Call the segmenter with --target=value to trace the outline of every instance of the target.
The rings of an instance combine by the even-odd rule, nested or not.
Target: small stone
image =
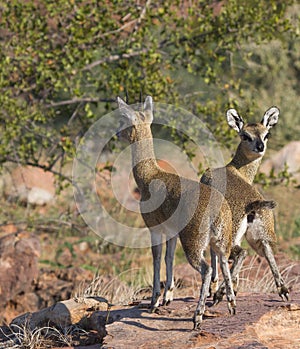
[[[296,311],[300,310],[300,305],[298,304],[292,303],[287,305],[287,310],[292,311]]]

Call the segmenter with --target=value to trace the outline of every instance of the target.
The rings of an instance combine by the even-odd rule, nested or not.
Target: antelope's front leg
[[[161,265],[162,243],[162,236],[155,233],[151,233],[152,250],[153,264],[153,286],[151,304],[150,308],[151,312],[155,312],[155,310],[159,307],[160,291],[160,269]]]
[[[174,282],[173,270],[174,258],[175,250],[177,242],[177,236],[175,236],[167,241],[166,244],[165,265],[166,263],[166,282],[163,299],[163,305],[167,305],[173,300]]]

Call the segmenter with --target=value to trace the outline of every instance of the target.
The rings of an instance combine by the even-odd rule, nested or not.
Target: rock
[[[40,254],[40,246],[38,238],[34,235],[26,232],[21,232],[7,235],[0,238],[0,305],[1,315],[0,320],[6,318],[6,312],[13,312],[13,304],[16,304],[18,297],[32,290],[34,281],[38,276],[38,258]],[[28,299],[24,304],[31,307],[35,301]],[[23,306],[23,311],[26,307]]]
[[[18,166],[5,175],[2,176],[0,182],[1,192],[9,199],[17,200],[34,205],[44,205],[50,203],[54,199],[55,193],[55,180],[54,176],[51,172],[47,172],[40,168],[29,166]]]
[[[56,254],[55,261],[60,265],[66,267],[70,267],[72,264],[73,260],[73,256],[72,252],[69,247],[65,246],[62,250],[58,250]]]
[[[74,338],[73,346],[77,348],[96,349],[96,343],[104,349],[121,348],[137,348],[152,349],[156,348],[185,349],[195,348],[200,349],[267,349],[277,349],[282,348],[299,349],[300,299],[300,292],[294,292],[292,296],[293,302],[280,302],[275,294],[251,293],[243,293],[237,296],[237,313],[233,317],[228,314],[227,305],[225,301],[212,308],[208,308],[200,330],[192,330],[193,325],[191,319],[197,303],[197,298],[177,298],[168,306],[159,308],[157,313],[150,313],[146,307],[148,303],[142,303],[137,306],[112,306],[109,312],[107,308],[108,305],[106,299],[96,298],[69,299],[37,312],[17,317],[12,323],[22,328],[25,323],[36,330],[45,325],[70,325],[74,324],[85,331],[86,337],[79,340]],[[2,338],[1,334],[7,333],[8,328],[1,328],[0,335],[0,344],[9,337]],[[54,342],[52,348],[59,346]],[[207,305],[212,304],[209,299]]]
[[[57,328],[56,333],[59,331],[66,332],[72,328],[77,329],[77,336],[76,331],[70,332],[70,337],[75,337],[76,348],[78,348],[78,344],[83,345],[99,343],[100,344],[106,334],[106,330],[105,328],[109,304],[106,299],[99,297],[84,297],[79,298],[74,298],[59,302],[49,307],[33,313],[27,313],[19,316],[12,321],[9,327],[13,329],[15,328],[23,330],[25,327],[27,332],[33,332],[45,327],[49,328],[49,333],[51,328]],[[95,314],[100,310],[106,315]],[[49,340],[47,346],[49,348]]]
[[[42,308],[48,307],[58,302],[69,298],[84,285],[92,282],[94,275],[92,272],[78,267],[52,270],[48,269],[40,269],[38,275],[36,273],[34,280],[23,290],[18,289],[18,292],[12,292],[10,299],[3,303],[1,303],[0,310],[0,323],[8,323],[19,314],[37,311]],[[0,286],[3,279],[1,274]]]
[[[51,349],[97,349],[101,348],[99,346],[99,344],[95,344],[95,345],[84,346],[68,347],[54,347]]]
[[[299,276],[296,269],[286,276],[295,282],[294,290],[290,294],[291,298],[290,302],[282,302],[277,293],[251,292],[238,293],[237,300],[237,313],[233,316],[229,316],[226,300],[214,307],[209,307],[213,304],[211,299],[207,299],[207,310],[200,330],[193,331],[192,317],[198,300],[200,277],[186,264],[176,266],[179,288],[175,292],[175,299],[170,305],[159,307],[157,313],[149,313],[148,307],[151,301],[145,299],[128,306],[122,305],[110,305],[109,310],[107,301],[101,297],[79,296],[64,301],[52,302],[55,298],[64,297],[74,284],[90,277],[83,269],[75,268],[53,271],[41,270],[41,275],[35,285],[35,292],[40,301],[45,294],[51,295],[48,300],[49,306],[43,309],[31,312],[17,317],[11,323],[22,327],[26,323],[37,331],[44,325],[56,326],[63,333],[72,327],[85,332],[83,336],[74,333],[70,339],[70,348],[97,345],[103,349],[120,348],[142,348],[147,349],[158,348],[183,349],[187,348],[210,349],[260,349],[299,348],[300,303]],[[28,292],[28,300],[35,304],[34,292]],[[5,332],[3,326],[0,330],[0,349],[2,340],[1,333]],[[53,342],[52,347],[61,347],[61,343]],[[254,275],[257,271],[256,267],[260,260],[255,260]],[[256,280],[261,278],[256,275]]]
[[[285,169],[286,165],[288,172],[292,174],[295,179],[300,183],[300,141],[292,141],[286,145],[279,151],[261,164],[259,171],[268,175],[270,174],[271,170],[274,170],[274,173],[277,174],[281,171]]]
[[[26,292],[31,288],[33,280],[37,278],[38,274],[38,258],[40,254],[40,246],[38,238],[35,235],[25,232],[20,233],[10,234],[0,238],[0,273],[1,277],[0,282],[0,304],[2,305],[11,300],[18,294]]]
[[[108,302],[106,299],[99,297],[84,297],[80,298],[74,298],[64,301],[59,302],[51,306],[36,312],[23,314],[14,319],[13,320],[10,325],[16,325],[20,327],[29,326],[32,330],[39,327],[47,326],[50,324],[57,327],[68,327],[72,325],[77,325],[81,324],[81,327],[87,330],[92,330],[96,329],[88,326],[96,321],[90,322],[89,319],[94,312],[101,309],[107,312],[109,307]],[[105,328],[105,323],[103,325]]]
[[[34,313],[22,315],[13,320],[12,324],[22,327],[25,323],[33,329],[47,325],[66,326],[75,325],[89,332],[89,344],[103,344],[102,349],[117,348],[181,348],[191,348],[206,349],[210,348],[227,349],[240,349],[265,348],[274,349],[285,348],[294,349],[299,348],[300,292],[293,294],[293,301],[282,306],[283,302],[278,302],[275,294],[247,293],[239,295],[237,299],[238,313],[234,316],[229,316],[226,302],[222,302],[216,307],[210,308],[206,311],[201,330],[193,331],[192,316],[198,300],[194,298],[182,298],[176,299],[168,306],[159,308],[157,313],[149,313],[145,303],[138,306],[112,306],[109,312],[107,301],[101,298],[94,298],[70,299]]]
[[[70,298],[83,284],[87,284],[93,280],[94,275],[92,272],[79,267],[70,267],[72,268],[58,269],[54,270],[46,269],[41,269],[40,274],[36,282],[35,291],[39,297],[40,301],[41,307],[47,307],[52,305],[59,301],[65,300]]]
[[[298,304],[290,303],[292,304],[288,304],[286,307],[287,310],[292,311],[299,311],[300,309],[300,305]]]
[[[107,335],[104,339],[103,349],[114,348],[142,348],[146,349],[163,348],[177,349],[188,348],[206,349],[210,348],[227,349],[235,349],[270,348],[274,349],[285,348],[294,349],[299,348],[299,335],[300,311],[295,308],[300,305],[300,292],[292,294],[293,303],[292,310],[280,306],[285,303],[278,301],[277,294],[245,293],[237,296],[237,313],[234,317],[228,314],[227,305],[225,301],[212,308],[208,308],[200,330],[192,331],[193,324],[191,320],[197,303],[196,298],[186,298],[176,299],[168,306],[159,308],[158,313],[152,314],[148,310],[136,306],[120,309],[112,308],[110,314],[110,324],[106,325]]]
[[[251,329],[253,330],[260,342],[264,345],[269,349],[285,348],[294,349],[298,349],[300,346],[300,339],[299,335],[300,331],[300,313],[299,304],[297,304],[298,309],[293,311],[282,308],[280,309],[277,308],[265,314],[260,318],[258,322],[253,325]],[[248,333],[250,332],[248,328]]]
[[[9,224],[2,225],[0,228],[0,231],[1,235],[4,235],[16,233],[18,232],[18,230],[17,226],[11,223],[7,223]]]
[[[81,253],[85,253],[89,251],[90,247],[88,243],[89,242],[83,241],[79,243],[77,249],[78,247],[78,251]]]

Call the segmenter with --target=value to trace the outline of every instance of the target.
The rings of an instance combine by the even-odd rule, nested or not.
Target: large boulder
[[[296,179],[299,184],[300,182],[300,141],[292,141],[283,147],[283,148],[268,159],[264,161],[260,167],[260,172],[264,173],[268,175],[273,170],[275,174],[278,174],[279,172],[284,170],[286,166],[289,173]]]
[[[40,244],[38,238],[33,234],[26,232],[19,233],[14,233],[6,235],[0,238],[0,308],[0,312],[5,319],[4,311],[10,302],[15,303],[17,298],[20,296],[31,292],[33,283],[38,276],[39,272],[38,267],[38,260],[40,253]],[[35,303],[37,299],[28,298],[28,304]],[[34,298],[37,298],[33,295]]]
[[[40,168],[31,166],[18,166],[12,169],[11,169],[4,175],[0,179],[0,188],[3,195],[10,199],[15,199],[25,203],[36,205],[44,205],[50,203],[54,199],[55,193],[55,179],[53,173],[47,172]]]

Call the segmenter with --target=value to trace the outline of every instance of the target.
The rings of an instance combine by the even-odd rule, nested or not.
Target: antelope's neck
[[[136,182],[140,190],[145,186],[149,185],[153,179],[157,177],[158,174],[161,170],[158,165],[155,156],[153,145],[153,141],[152,137],[150,138],[145,138],[139,141],[137,141],[131,144],[133,174]]]
[[[240,174],[241,174],[245,181],[251,184],[253,183],[254,179],[262,160],[262,156],[256,159],[249,159],[238,149],[236,153],[231,161],[227,166],[229,167],[233,167],[238,170]]]

